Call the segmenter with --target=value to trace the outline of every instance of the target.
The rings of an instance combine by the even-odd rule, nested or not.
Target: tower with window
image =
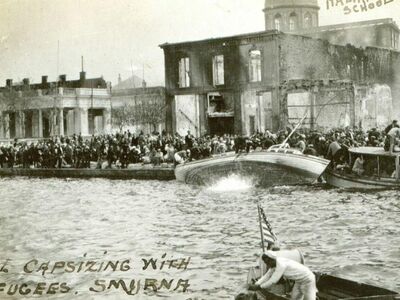
[[[286,32],[295,32],[297,31],[311,29],[319,26],[319,11],[318,0],[266,0],[264,9],[266,30],[276,30]]]

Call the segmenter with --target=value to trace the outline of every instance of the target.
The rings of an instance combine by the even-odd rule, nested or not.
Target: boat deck
[[[387,151],[386,151],[381,147],[359,147],[355,148],[350,148],[349,150],[352,154],[365,155],[381,156],[392,157],[400,156],[400,152],[397,152],[391,153]]]

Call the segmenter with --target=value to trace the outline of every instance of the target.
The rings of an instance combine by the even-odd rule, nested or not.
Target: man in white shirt
[[[282,276],[289,280],[293,280],[295,284],[292,291],[291,298],[293,300],[315,300],[317,291],[316,285],[315,276],[307,267],[295,261],[281,257],[277,257],[273,251],[266,251],[262,258],[265,263],[268,267],[268,272],[258,280],[254,285],[249,285],[249,290],[267,289],[278,282]]]
[[[387,138],[391,139],[390,140],[390,145],[389,149],[390,153],[397,152],[398,149],[394,147],[398,144],[398,143],[400,139],[400,128],[396,127],[393,127],[387,134]]]

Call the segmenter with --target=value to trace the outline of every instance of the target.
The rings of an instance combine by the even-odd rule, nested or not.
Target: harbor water
[[[0,299],[30,299],[36,295],[6,294],[9,285],[26,284],[33,290],[38,282],[46,282],[42,299],[232,299],[246,281],[247,272],[260,253],[260,237],[257,210],[257,201],[263,207],[283,248],[300,249],[305,256],[306,264],[315,270],[390,289],[400,291],[400,202],[397,191],[351,192],[319,186],[308,186],[263,188],[253,187],[250,179],[230,176],[208,187],[190,186],[175,182],[94,179],[90,180],[64,179],[0,178],[0,269],[7,260],[7,272],[0,270],[0,282],[7,283],[0,295]],[[142,288],[130,296],[121,286],[108,288],[110,279],[123,280],[128,284],[133,279],[143,282],[147,278],[175,280],[170,288],[153,292]],[[100,267],[97,272],[70,270],[61,264],[54,270],[54,262],[120,261],[129,260],[129,270],[105,270]],[[169,259],[184,259],[187,264],[185,268],[160,268],[159,262]],[[61,293],[59,288],[55,294],[45,292],[51,282],[68,284],[69,292]],[[143,259],[157,258],[158,270],[143,270]],[[189,280],[186,293],[179,287],[174,291],[178,279]],[[49,262],[48,270],[36,270],[42,262]]]

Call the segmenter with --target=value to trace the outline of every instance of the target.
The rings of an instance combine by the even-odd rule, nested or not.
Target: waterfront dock
[[[127,169],[87,169],[65,168],[60,169],[36,168],[0,168],[0,176],[17,176],[40,177],[47,178],[51,177],[60,178],[96,178],[119,179],[157,180],[161,180],[166,181],[171,180],[175,180],[174,169],[171,167],[141,166],[142,165]]]

